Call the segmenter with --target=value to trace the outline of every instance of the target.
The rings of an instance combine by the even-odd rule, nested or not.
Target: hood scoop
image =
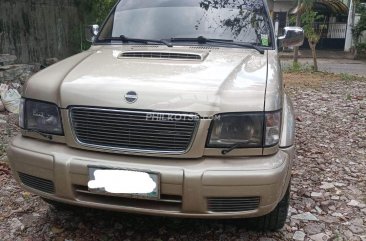
[[[123,58],[152,59],[162,59],[181,60],[191,60],[202,61],[207,57],[208,53],[198,53],[167,51],[126,51],[122,53],[121,53],[118,58]]]

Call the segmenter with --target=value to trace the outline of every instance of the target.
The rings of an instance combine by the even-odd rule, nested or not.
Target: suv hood
[[[54,102],[64,109],[73,106],[87,106],[150,110],[195,112],[201,115],[210,115],[222,112],[253,111],[263,111],[266,92],[268,57],[267,51],[263,55],[254,50],[247,49],[229,48],[198,49],[193,47],[178,47],[170,48],[163,46],[152,48],[144,47],[140,48],[125,46],[106,46],[102,47],[92,47],[90,50],[60,62],[34,76],[28,83],[26,87],[25,96],[31,98]],[[189,60],[183,59],[120,57],[122,53],[137,50],[146,53],[152,52],[177,53],[191,53],[201,56],[202,59]],[[130,90],[138,93],[138,99],[135,103],[131,104],[126,101],[125,96]]]

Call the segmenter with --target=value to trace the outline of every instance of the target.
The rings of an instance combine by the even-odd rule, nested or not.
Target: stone
[[[320,216],[319,219],[324,222],[327,223],[338,223],[339,221],[339,219],[335,217],[329,216]]]
[[[363,226],[364,223],[362,218],[360,217],[356,218],[355,218],[349,221],[351,223],[355,225],[362,226]]]
[[[347,203],[348,206],[359,207],[360,203],[359,202],[355,200],[351,200],[351,201]]]
[[[323,230],[322,226],[318,224],[311,223],[307,225],[304,228],[305,233],[309,235],[317,234],[322,232]]]
[[[339,200],[341,198],[338,196],[331,196],[331,200]]]
[[[9,65],[14,63],[17,59],[18,58],[14,55],[6,54],[0,54],[0,65]]]
[[[343,187],[347,186],[347,185],[343,183],[336,182],[333,184],[337,187]]]
[[[309,211],[315,207],[316,203],[312,198],[303,198],[302,202],[305,207],[307,208],[306,211]],[[310,194],[309,195],[310,197]]]
[[[323,212],[321,208],[317,206],[316,205],[315,210],[319,213],[317,214],[321,214]]]
[[[349,230],[344,230],[343,233],[346,237],[347,239],[347,241],[353,239],[354,235],[353,232],[352,232]]]
[[[363,227],[356,225],[350,225],[349,228],[350,231],[352,231],[352,233],[357,234],[362,234],[360,233],[364,234],[365,233],[365,229]]]
[[[310,238],[311,240],[316,241],[326,241],[330,238],[324,233],[317,233],[319,234],[311,235]]]
[[[4,112],[5,111],[5,107],[2,101],[1,100],[0,98],[0,112]]]
[[[340,217],[340,218],[344,217],[341,213],[337,212],[335,212],[331,214],[333,217]]]
[[[289,213],[290,214],[294,214],[292,213],[296,214],[299,212],[296,210],[296,209],[291,206],[289,206],[288,214]]]
[[[301,231],[296,231],[293,236],[293,240],[302,241],[305,239],[305,233]]]
[[[358,143],[359,148],[366,148],[366,141],[362,141]]]
[[[23,64],[18,64],[16,65],[0,66],[0,72],[2,72],[3,76],[1,79],[4,82],[11,82],[18,83],[22,85],[33,75],[35,71],[33,65]]]
[[[335,187],[334,184],[326,182],[322,182],[322,185],[319,187],[322,189],[328,190],[329,189],[333,189]]]
[[[5,84],[1,84],[0,82],[0,96],[6,91],[9,89],[9,85]]]
[[[46,67],[47,66],[49,66],[54,64],[58,62],[59,60],[56,58],[49,58],[45,60]]]
[[[64,229],[63,228],[53,227],[52,226],[51,231],[53,234],[59,234],[64,232]]]
[[[15,232],[24,230],[24,228],[25,228],[23,224],[19,219],[15,218],[14,218],[10,220],[10,229],[12,233],[16,233]]]
[[[305,212],[307,213],[303,213],[292,216],[293,219],[296,219],[310,221],[318,221],[318,218],[309,212]]]
[[[319,192],[312,192],[311,195],[312,198],[323,198],[323,194]]]

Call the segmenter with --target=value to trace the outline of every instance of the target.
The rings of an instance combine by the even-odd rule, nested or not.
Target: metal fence
[[[319,32],[321,32],[321,38],[334,39],[344,39],[346,36],[347,24],[345,23],[328,23],[318,22],[320,23],[315,23],[315,29]]]

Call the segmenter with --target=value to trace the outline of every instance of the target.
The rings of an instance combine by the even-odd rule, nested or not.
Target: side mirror
[[[90,25],[85,28],[85,32],[86,40],[89,42],[94,42],[96,36],[98,35],[99,31],[99,25]]]
[[[304,39],[304,30],[300,27],[285,27],[284,30],[284,35],[279,37],[278,36],[279,47],[298,47],[303,45]]]

